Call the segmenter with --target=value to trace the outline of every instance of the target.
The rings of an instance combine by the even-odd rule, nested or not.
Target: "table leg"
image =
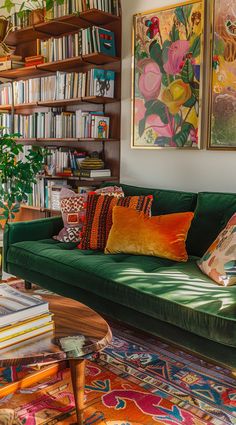
[[[83,425],[84,400],[85,377],[85,360],[77,359],[71,359],[69,360],[71,375],[72,383],[75,401],[76,410],[77,418],[77,424],[79,425]]]

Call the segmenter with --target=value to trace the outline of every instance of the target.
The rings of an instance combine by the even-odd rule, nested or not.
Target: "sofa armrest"
[[[33,241],[52,238],[55,234],[56,236],[63,227],[63,222],[62,217],[52,217],[54,218],[49,218],[31,221],[25,222],[8,223],[5,227],[4,231],[3,252],[3,270],[7,272],[7,252],[10,246],[15,243],[23,241]]]

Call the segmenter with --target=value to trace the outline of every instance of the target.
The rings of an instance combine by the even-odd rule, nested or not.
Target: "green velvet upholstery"
[[[48,240],[34,242],[28,241],[16,243],[10,247],[8,255],[8,263],[13,258],[16,265],[28,268],[34,272],[39,273],[43,270],[45,275],[64,282],[85,290],[114,302],[118,301],[122,305],[136,310],[142,313],[174,325],[191,332],[223,344],[236,347],[236,319],[235,315],[236,303],[236,286],[229,288],[219,287],[201,273],[193,259],[186,264],[147,256],[112,255],[106,256],[95,251],[83,251],[73,248],[73,246]]]
[[[236,194],[214,193],[209,193],[199,193],[195,212],[195,216],[192,222],[188,237],[187,246],[188,253],[191,255],[202,256],[214,241],[220,232],[225,227],[227,223],[236,211]]]
[[[153,189],[138,187],[122,184],[119,186],[121,186],[126,196],[145,195],[153,195],[152,215],[160,215],[174,213],[183,212],[194,211],[196,206],[197,200],[197,195],[193,193],[189,192],[177,191],[171,190]],[[104,183],[102,187],[110,186],[112,183]]]
[[[38,284],[51,290],[79,300],[96,309],[100,312],[134,325],[179,344],[184,347],[231,367],[236,367],[236,286],[226,288],[218,286],[200,272],[196,264],[197,257],[191,257],[187,263],[178,263],[153,257],[121,255],[106,255],[96,252],[78,250],[74,244],[64,244],[56,242],[52,238],[62,226],[61,217],[26,223],[14,223],[7,226],[4,237],[4,270]],[[136,188],[132,186],[122,185],[126,195],[154,194],[153,214],[164,214],[183,211],[193,211],[196,205],[195,218],[188,237],[188,252],[199,257],[206,249],[236,210],[236,195],[226,194],[202,193],[198,195],[191,193],[154,189]]]

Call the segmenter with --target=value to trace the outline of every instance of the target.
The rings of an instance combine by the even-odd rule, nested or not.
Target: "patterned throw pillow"
[[[138,211],[143,211],[145,214],[150,215],[153,198],[152,196],[131,196],[123,198],[119,198],[112,196],[100,196],[94,193],[89,193],[87,201],[87,207],[86,216],[81,239],[81,242],[78,248],[85,250],[104,250],[106,245],[107,241],[112,225],[112,211],[114,206],[123,206],[128,208],[132,208]]]
[[[236,284],[236,212],[228,223],[224,230],[222,231],[198,263],[199,267],[203,273],[210,277],[213,280],[220,285],[227,286],[231,286]]]
[[[60,200],[61,210],[64,226],[57,236],[54,236],[54,239],[58,241],[67,243],[72,242],[79,242],[82,229],[85,217],[86,211],[86,204],[88,193],[81,194],[77,194],[73,191],[67,188],[62,188],[60,195]],[[108,195],[109,196],[123,197],[124,195],[122,188],[115,186],[112,186],[99,189],[95,192],[104,196]]]

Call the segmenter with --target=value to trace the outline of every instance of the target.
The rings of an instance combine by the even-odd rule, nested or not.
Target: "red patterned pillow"
[[[81,242],[78,248],[85,250],[104,250],[107,242],[108,236],[112,226],[112,211],[114,206],[121,206],[134,209],[140,212],[144,212],[145,214],[150,215],[153,198],[152,196],[131,196],[123,198],[119,198],[112,196],[100,196],[94,193],[88,194],[86,216],[81,238]]]

